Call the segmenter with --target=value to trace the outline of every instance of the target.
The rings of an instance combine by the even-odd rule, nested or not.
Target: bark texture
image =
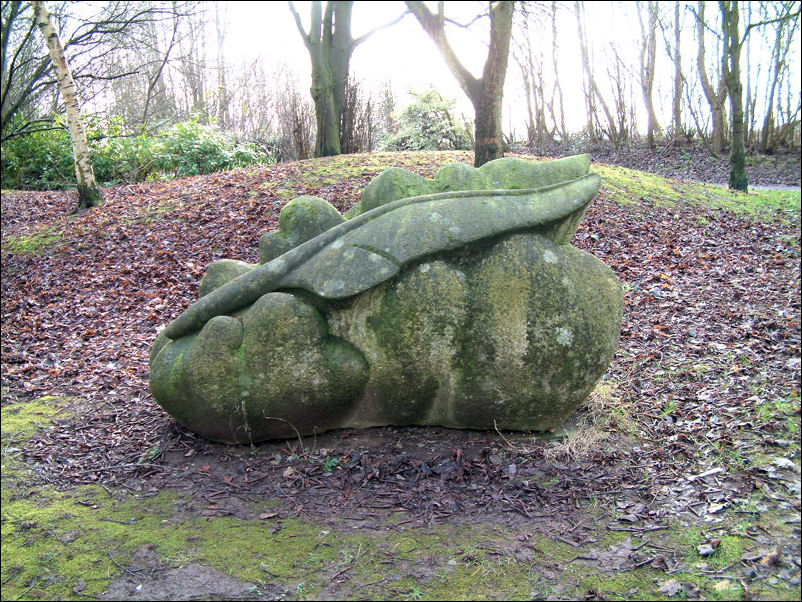
[[[737,1],[719,1],[722,20],[722,27],[724,35],[724,41],[723,74],[729,91],[731,114],[731,128],[732,140],[730,158],[730,167],[729,188],[746,192],[748,188],[748,182],[745,167],[745,137],[743,99],[740,66],[740,56],[743,43],[739,31],[739,7]]]
[[[718,83],[718,87],[714,89],[713,85],[708,76],[705,56],[706,52],[704,36],[705,26],[705,2],[699,0],[697,14],[697,37],[698,41],[697,64],[704,94],[710,108],[712,119],[711,150],[715,153],[720,153],[724,147],[725,127],[725,103],[728,92],[722,66],[722,76]]]
[[[638,3],[638,15],[642,34],[641,43],[641,53],[640,57],[641,73],[640,81],[648,116],[647,133],[647,144],[650,149],[655,147],[655,133],[659,128],[653,98],[653,92],[655,76],[656,48],[656,35],[658,11],[657,2],[649,1],[645,7],[647,15],[647,21],[643,16],[644,9],[642,3]]]
[[[85,209],[102,204],[102,197],[96,183],[90,156],[86,132],[80,113],[78,104],[76,87],[57,32],[47,9],[42,1],[32,1],[36,21],[45,39],[51,59],[55,67],[57,82],[64,101],[67,122],[72,144],[79,199],[77,209]]]

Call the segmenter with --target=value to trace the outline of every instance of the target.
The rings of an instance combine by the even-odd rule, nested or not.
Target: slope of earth
[[[800,194],[760,191],[747,195],[607,165],[594,166],[605,182],[573,242],[610,264],[624,284],[626,313],[619,354],[589,402],[556,437],[427,428],[386,428],[338,431],[307,439],[237,449],[200,440],[174,423],[153,401],[147,388],[147,358],[155,333],[193,301],[206,264],[224,257],[256,262],[258,237],[276,224],[279,208],[298,194],[318,194],[345,211],[372,177],[388,166],[406,167],[428,177],[448,161],[471,162],[465,153],[379,153],[275,165],[160,183],[105,188],[105,206],[77,216],[68,215],[76,200],[71,193],[2,192],[2,599],[680,599],[799,599],[800,590]]]

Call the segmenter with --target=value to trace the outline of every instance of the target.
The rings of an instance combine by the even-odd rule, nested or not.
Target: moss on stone
[[[466,428],[553,429],[563,422],[590,392],[609,364],[618,342],[623,296],[614,274],[603,263],[567,244],[599,183],[598,175],[588,174],[589,157],[581,156],[535,165],[519,159],[500,159],[477,169],[464,165],[446,165],[432,181],[401,169],[386,170],[366,187],[361,208],[367,213],[345,225],[335,209],[317,197],[300,197],[282,209],[279,230],[262,237],[262,260],[309,240],[307,244],[254,270],[245,263],[215,263],[203,292],[240,273],[246,274],[190,308],[164,331],[175,343],[156,342],[152,362],[153,396],[185,425],[215,440],[248,442],[310,433],[340,426],[432,424]],[[204,325],[200,333],[187,336],[187,325]]]
[[[187,427],[216,441],[246,443],[268,439],[294,436],[296,432],[308,433],[338,427],[367,380],[367,366],[361,353],[346,341],[330,336],[326,321],[320,312],[293,296],[282,293],[270,293],[262,297],[239,318],[219,316],[209,321],[198,334],[172,342],[156,344],[151,361],[151,391],[162,406]]]
[[[294,199],[284,206],[279,215],[279,229],[265,234],[260,238],[260,263],[264,264],[337,225],[343,222],[344,218],[340,214],[332,205],[320,197],[310,196],[302,196]]]
[[[220,287],[241,275],[249,272],[256,268],[256,265],[241,261],[228,259],[222,259],[211,264],[207,269],[206,273],[201,280],[199,287],[199,297],[203,297],[212,291]]]
[[[361,212],[366,212],[388,203],[401,199],[428,194],[434,191],[431,182],[412,172],[398,168],[391,168],[384,171],[376,178],[370,182],[363,192],[361,203]]]

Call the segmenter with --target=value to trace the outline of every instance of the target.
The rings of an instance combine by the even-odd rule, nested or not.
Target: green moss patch
[[[11,254],[20,255],[28,254],[35,255],[40,255],[50,248],[58,245],[62,240],[62,230],[51,226],[39,230],[31,234],[10,236],[5,238],[2,245],[3,252]]]

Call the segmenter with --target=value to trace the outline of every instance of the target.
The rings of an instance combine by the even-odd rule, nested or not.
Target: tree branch
[[[386,29],[400,22],[406,16],[412,12],[410,11],[404,11],[393,20],[369,31],[361,36],[353,40],[353,47],[356,48],[357,46],[365,41],[374,34],[381,30]]]
[[[308,50],[311,46],[311,34],[308,34],[305,30],[302,23],[301,18],[294,5],[293,1],[288,1],[288,5],[296,23],[297,28]]]
[[[792,14],[789,12],[781,16],[774,19],[758,22],[759,23],[750,24],[746,27],[743,35],[741,41],[742,45],[751,29],[758,27],[775,23],[788,21],[799,17],[802,10],[798,10],[796,13]]]
[[[433,14],[423,2],[419,1],[407,0],[406,4],[435,44],[463,90],[471,99],[475,96],[479,81],[462,65],[448,41],[444,29],[443,2],[438,2],[438,15]]]

